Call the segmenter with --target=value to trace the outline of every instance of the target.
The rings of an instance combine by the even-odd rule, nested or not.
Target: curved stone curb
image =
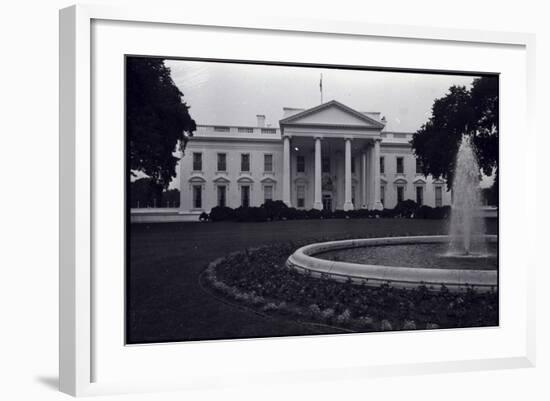
[[[405,237],[371,238],[324,242],[307,245],[296,250],[287,260],[287,266],[309,274],[315,277],[326,277],[338,281],[346,281],[350,279],[355,282],[370,285],[390,284],[395,287],[404,288],[413,288],[422,285],[438,288],[444,284],[450,291],[464,291],[468,288],[473,288],[480,291],[489,291],[496,288],[498,284],[498,271],[463,269],[438,269],[372,265],[325,260],[314,257],[318,253],[340,249],[370,246],[449,242],[449,236],[409,236]],[[497,242],[497,235],[487,235],[488,242]]]

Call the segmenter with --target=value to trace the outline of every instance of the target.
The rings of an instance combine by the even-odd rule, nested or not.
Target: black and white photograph
[[[126,57],[127,219],[127,343],[144,343],[386,331],[498,326],[498,160],[499,76],[374,70],[333,66],[275,65],[246,62]]]
[[[311,65],[225,60],[165,58],[129,55],[125,59],[126,207],[126,343],[130,344],[397,331],[460,329],[499,326],[499,75],[453,71],[387,70],[358,66]]]

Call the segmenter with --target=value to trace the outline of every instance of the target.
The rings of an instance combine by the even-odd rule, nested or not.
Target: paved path
[[[129,295],[130,312],[128,321],[129,341],[133,343],[206,339],[259,337],[303,334],[328,333],[325,329],[288,320],[266,318],[219,301],[204,291],[199,283],[199,276],[209,262],[231,252],[275,242],[323,237],[341,238],[351,235],[361,237],[367,236],[441,234],[446,232],[445,221],[429,220],[380,219],[376,220],[341,220],[289,221],[261,223],[235,223],[231,222],[205,223],[133,224],[130,231],[130,258]],[[490,226],[493,232],[497,225],[493,222]]]

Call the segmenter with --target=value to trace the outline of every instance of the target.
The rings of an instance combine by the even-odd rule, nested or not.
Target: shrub
[[[307,219],[320,219],[322,216],[322,214],[320,210],[315,209],[311,209],[306,212]]]
[[[416,218],[425,219],[432,219],[434,215],[433,208],[430,207],[425,205],[421,205],[423,206],[418,207],[414,213],[414,217]]]
[[[304,215],[301,213],[302,211],[292,207],[285,209],[283,215],[282,213],[282,217],[286,220],[292,220],[303,219]]]
[[[279,200],[274,201],[272,200],[266,200],[265,203],[260,206],[265,212],[268,219],[275,220],[279,220],[286,216],[289,208],[283,201]]]
[[[360,326],[367,328],[372,328],[374,322],[372,318],[368,316],[363,316],[358,319],[358,324],[359,322]]]
[[[360,209],[347,211],[341,210],[336,211],[311,209],[307,210],[288,207],[284,202],[268,200],[261,207],[241,207],[234,209],[227,207],[215,207],[211,210],[210,215],[203,212],[200,216],[199,220],[204,221],[208,220],[215,221],[226,221],[230,220],[242,222],[259,222],[271,220],[286,220],[348,218],[393,218],[398,217],[428,219],[444,219],[450,216],[450,206],[446,206],[434,208],[425,205],[419,206],[412,200],[406,200],[401,202],[393,209],[374,210]]]
[[[347,212],[346,212],[343,210],[336,210],[335,212],[334,210],[333,217],[336,218],[340,218],[338,219],[345,218],[347,216]]]
[[[380,330],[383,331],[392,331],[393,329],[393,328],[389,320],[385,319],[384,318],[381,322]]]
[[[396,205],[396,206],[393,211],[394,212],[396,216],[409,218],[414,215],[415,211],[416,211],[418,206],[417,203],[412,200],[405,200],[400,202]]]
[[[350,320],[351,318],[351,311],[350,313],[349,309],[346,309],[339,315],[338,315],[336,319],[337,323],[346,325]]]
[[[330,308],[328,308],[322,311],[322,318],[328,323],[330,323],[334,317],[335,314],[334,309]]]
[[[320,218],[325,219],[329,219],[333,217],[333,215],[332,211],[328,210],[321,210],[320,213]]]
[[[235,218],[235,214],[233,209],[229,207],[223,207],[217,206],[213,208],[212,209],[210,213],[210,220],[215,221],[213,222],[220,221],[225,221],[232,220]]]
[[[308,308],[308,310],[309,314],[313,317],[317,317],[321,314],[321,310],[317,304],[311,304]]]
[[[403,329],[404,330],[416,330],[416,323],[412,320],[407,320],[404,322]]]

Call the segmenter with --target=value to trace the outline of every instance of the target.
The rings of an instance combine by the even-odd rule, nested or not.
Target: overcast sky
[[[336,100],[358,111],[381,112],[387,119],[387,131],[415,131],[431,116],[431,107],[435,99],[443,96],[453,84],[470,86],[475,77],[446,75],[393,72],[365,71],[302,67],[271,66],[173,60],[167,60],[166,65],[170,67],[172,78],[184,95],[184,101],[191,107],[190,114],[198,124],[237,125],[256,125],[256,114],[265,114],[267,123],[276,127],[283,114],[283,107],[308,108],[321,104],[319,83],[321,72],[323,76],[323,101]]]
[[[435,99],[444,96],[452,85],[464,85],[469,87],[475,77],[450,75],[332,69],[308,67],[295,67],[237,64],[195,61],[166,60],[165,64],[170,67],[173,80],[184,95],[183,99],[190,107],[190,114],[197,124],[256,126],[256,114],[266,114],[266,123],[276,128],[283,115],[283,107],[308,108],[321,104],[319,80],[322,73],[323,79],[323,101],[336,100],[358,111],[380,112],[387,120],[387,131],[415,132],[431,115],[431,108]],[[171,183],[170,188],[179,188],[178,177]]]

